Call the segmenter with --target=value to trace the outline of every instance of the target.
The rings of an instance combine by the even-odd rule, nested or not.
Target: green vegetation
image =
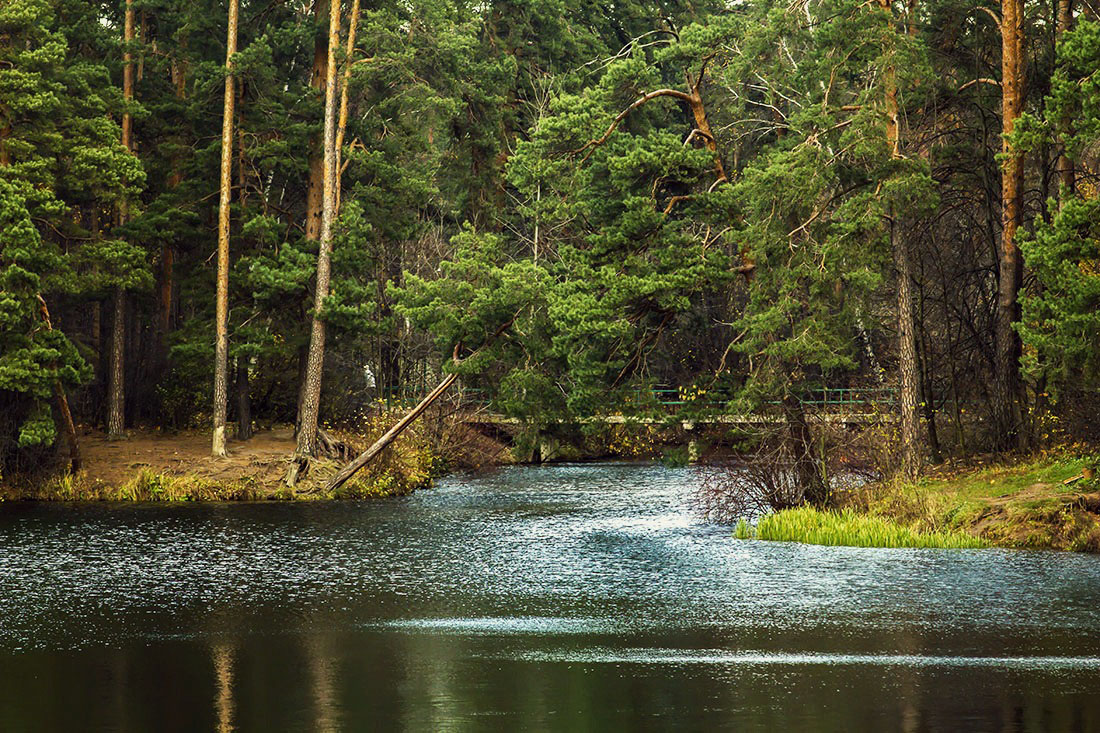
[[[850,508],[836,511],[802,507],[782,511],[762,517],[754,529],[739,523],[735,533],[739,539],[753,538],[762,540],[803,542],[808,544],[900,548],[975,548],[989,545],[983,539],[961,532],[923,532],[882,517],[857,513]]]
[[[1080,478],[1084,469],[1098,465],[1096,456],[1065,453],[1042,456],[1015,464],[989,466],[911,483],[896,481],[872,485],[841,495],[839,509],[823,510],[805,507],[785,510],[763,517],[754,528],[742,519],[733,530],[736,538],[796,541],[818,544],[893,547],[974,547],[991,546],[1100,552],[1100,483],[1095,479]]]

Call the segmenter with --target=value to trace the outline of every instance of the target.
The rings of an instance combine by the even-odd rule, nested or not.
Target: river
[[[988,550],[879,550],[733,540],[728,529],[701,521],[689,506],[695,471],[632,463],[512,467],[477,477],[451,477],[409,497],[369,502],[71,506],[0,503],[0,731],[660,730],[817,731],[1100,730],[1100,557],[1065,553]]]

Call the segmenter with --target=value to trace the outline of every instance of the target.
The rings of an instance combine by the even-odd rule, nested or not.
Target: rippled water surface
[[[689,507],[694,471],[622,463],[504,469],[488,476],[451,478],[408,498],[362,503],[70,507],[0,504],[0,730],[424,730],[881,730],[1100,731],[1100,557],[1069,554],[988,550],[883,550],[735,541],[726,529],[697,520]]]

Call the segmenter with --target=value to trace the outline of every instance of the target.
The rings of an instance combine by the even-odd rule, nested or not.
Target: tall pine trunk
[[[915,325],[911,281],[911,258],[908,243],[895,218],[894,212],[890,210],[888,223],[890,243],[897,273],[897,306],[899,349],[899,397],[903,477],[910,479],[916,478],[920,467],[920,449],[918,399],[918,375],[915,336]],[[887,65],[885,79],[886,135],[891,157],[896,160],[902,158],[901,153],[896,70],[895,61],[892,57]],[[881,0],[881,7],[886,11],[889,30],[893,32],[893,18],[890,0]],[[915,8],[911,3],[909,10],[911,24]]]
[[[907,479],[914,479],[919,474],[922,453],[920,444],[918,402],[919,389],[917,356],[915,338],[915,321],[912,291],[912,268],[908,242],[902,237],[897,236],[897,227],[892,223],[890,229],[897,276],[897,291],[899,354],[899,398],[902,451],[902,474]]]
[[[339,118],[336,131],[335,152],[335,159],[337,183],[334,193],[336,212],[340,210],[342,186],[339,185],[345,165],[342,158],[342,153],[349,112],[349,106],[348,91],[355,46],[358,21],[360,10],[360,0],[354,0],[349,18],[349,26],[340,99]]]
[[[112,334],[108,380],[108,405],[107,428],[108,438],[115,439],[123,437],[125,424],[125,370],[124,366],[125,350],[125,326],[126,298],[124,289],[119,285],[113,295],[113,311]],[[124,64],[123,95],[126,106],[122,118],[121,143],[126,150],[132,152],[132,116],[128,107],[134,96],[134,66],[130,45],[134,39],[135,15],[132,0],[126,0],[123,41],[125,47],[123,59]],[[119,204],[117,220],[120,227],[128,220],[128,205],[124,198]]]
[[[226,56],[221,155],[218,256],[216,296],[216,326],[212,452],[214,456],[221,457],[226,456],[226,429],[228,362],[228,286],[230,209],[235,81],[233,75],[233,57],[236,53],[238,16],[238,0],[230,0],[228,15],[227,46]]]
[[[1020,316],[1018,296],[1022,277],[1022,261],[1016,241],[1016,233],[1021,220],[1022,170],[1022,155],[1009,140],[1022,109],[1022,86],[1024,71],[1023,46],[1023,0],[1003,0],[1001,24],[1002,44],[1002,151],[1004,155],[1002,166],[1002,234],[995,333],[994,426],[995,430],[994,443],[997,448],[1004,449],[1017,445],[1023,441],[1019,365],[1021,342],[1013,326]]]
[[[1066,198],[1073,194],[1076,185],[1075,176],[1075,169],[1073,161],[1067,156],[1063,147],[1058,157],[1057,166],[1061,191],[1059,195],[1059,202],[1060,206],[1064,205]],[[1058,0],[1057,9],[1056,38],[1059,42],[1064,33],[1072,29],[1073,21],[1073,5],[1072,0]],[[1067,127],[1073,125],[1071,120],[1062,121]],[[1069,130],[1063,130],[1063,138],[1069,134]]]
[[[332,227],[335,216],[337,175],[336,148],[336,113],[337,103],[336,52],[339,42],[340,12],[341,3],[337,0],[330,0],[328,51],[326,73],[323,178],[323,207],[313,312],[305,378],[305,388],[301,408],[296,452],[299,459],[306,459],[316,453],[318,423],[325,343],[325,326],[322,316],[324,301],[328,296],[330,276],[332,239]],[[287,480],[292,484],[297,474],[293,469]]]
[[[305,230],[305,239],[311,242],[319,242],[324,208],[324,142],[323,135],[311,137],[308,162],[309,175],[306,195]],[[313,60],[310,84],[312,88],[319,91],[325,88],[328,65],[328,36],[319,34],[314,39]],[[297,404],[295,423],[295,437],[300,433],[303,410],[307,392],[306,365],[308,354],[308,346],[303,348],[300,355]],[[317,6],[319,15],[325,6],[323,2]]]

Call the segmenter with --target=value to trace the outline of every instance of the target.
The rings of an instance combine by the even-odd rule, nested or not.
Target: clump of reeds
[[[754,528],[743,520],[736,527],[734,534],[739,539],[751,538],[776,541],[792,541],[818,545],[897,548],[985,548],[989,543],[982,539],[965,533],[952,531],[922,532],[882,517],[857,513],[850,509],[832,511],[803,507],[781,511],[761,517]]]

